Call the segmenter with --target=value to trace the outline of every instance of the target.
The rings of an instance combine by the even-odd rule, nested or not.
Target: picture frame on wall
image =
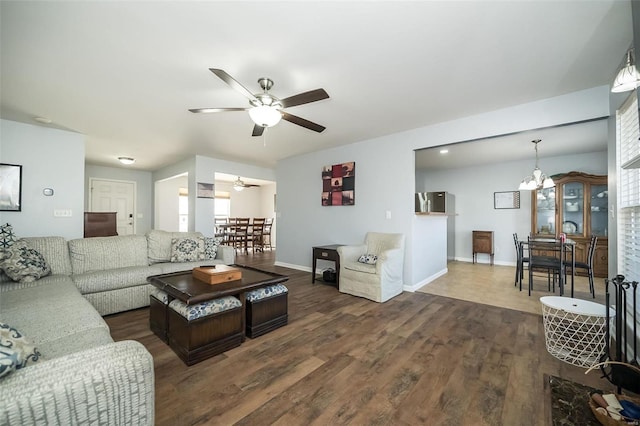
[[[202,183],[198,182],[197,185],[197,198],[206,198],[213,199],[215,196],[214,188],[214,184],[206,183]]]
[[[321,206],[350,206],[355,205],[355,162],[348,162],[339,164],[324,166],[321,174],[322,180]]]
[[[505,191],[503,192],[494,192],[494,209],[520,209],[520,191]]]
[[[21,211],[22,202],[21,201],[22,166],[12,164],[0,163],[0,211]]]

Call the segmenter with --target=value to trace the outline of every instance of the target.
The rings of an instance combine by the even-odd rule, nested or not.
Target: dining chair
[[[229,234],[230,244],[237,250],[243,251],[248,254],[247,243],[248,231],[250,219],[248,218],[242,218],[238,217],[233,219],[235,220],[231,223]]]
[[[269,250],[273,250],[271,239],[271,235],[273,222],[274,218],[267,218],[264,225],[263,232],[263,248],[267,246],[269,247]]]
[[[597,236],[592,234],[590,240],[587,257],[587,262],[575,262],[575,269],[585,269],[588,275],[590,292],[593,298],[595,298],[594,276],[593,267],[593,261],[595,250],[597,243]]]
[[[252,222],[252,228],[249,236],[248,237],[248,244],[250,242],[253,253],[257,251],[264,251],[264,247],[263,234],[264,230],[265,218],[254,218]]]
[[[529,260],[528,253],[528,241],[519,241],[517,233],[513,234],[515,248],[516,252],[516,269],[514,286],[517,286],[519,282],[521,283],[524,273],[524,263],[528,264]]]
[[[528,244],[529,252],[529,286],[528,293],[530,297],[533,286],[533,275],[534,271],[543,271],[547,272],[548,290],[551,291],[551,282],[553,282],[553,291],[555,291],[556,276],[558,278],[560,293],[562,295],[564,291],[564,283],[566,275],[566,268],[564,245],[561,241],[544,242],[530,239]],[[553,276],[553,281],[550,280]],[[520,290],[523,288],[520,285]]]
[[[227,232],[226,226],[222,226],[227,224],[227,218],[222,217],[218,217],[214,218],[214,236],[218,238],[222,238],[223,242],[226,241],[227,235],[226,236]]]

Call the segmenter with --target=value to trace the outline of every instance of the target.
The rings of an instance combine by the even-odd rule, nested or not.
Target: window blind
[[[617,144],[618,204],[617,229],[618,235],[618,273],[622,274],[630,281],[640,281],[640,169],[636,168],[625,169],[621,167],[640,155],[640,137],[637,96],[634,92],[618,111],[617,116]]]

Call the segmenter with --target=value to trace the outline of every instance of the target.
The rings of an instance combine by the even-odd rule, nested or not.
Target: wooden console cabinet
[[[594,277],[608,277],[608,188],[606,175],[594,175],[573,171],[552,176],[556,187],[532,191],[532,218],[531,231],[533,235],[544,237],[555,237],[564,232],[568,238],[576,242],[575,251],[575,261],[586,263],[591,235],[598,236],[593,262]],[[576,274],[584,274],[583,270],[577,270]]]
[[[492,266],[494,263],[494,235],[493,231],[477,231],[472,231],[473,237],[472,245],[473,249],[473,263],[477,263],[477,253],[485,253],[490,255],[490,262]]]
[[[116,236],[117,234],[116,212],[84,212],[84,238],[93,237]]]

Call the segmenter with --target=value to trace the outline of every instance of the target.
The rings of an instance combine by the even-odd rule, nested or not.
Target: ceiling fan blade
[[[254,127],[252,134],[252,136],[262,136],[263,133],[265,128],[256,124]]]
[[[329,96],[324,89],[318,89],[298,94],[281,100],[284,109],[285,108],[310,103],[329,98]]]
[[[327,128],[316,123],[310,121],[288,113],[286,112],[282,112],[282,119],[306,128],[320,133]]]
[[[250,108],[197,108],[193,109],[189,109],[190,112],[195,113],[212,113],[218,112],[239,111],[245,111],[249,109]]]
[[[256,97],[247,89],[227,73],[224,70],[211,68],[209,70],[221,79],[231,87],[242,94],[246,97],[251,101],[258,101]]]

